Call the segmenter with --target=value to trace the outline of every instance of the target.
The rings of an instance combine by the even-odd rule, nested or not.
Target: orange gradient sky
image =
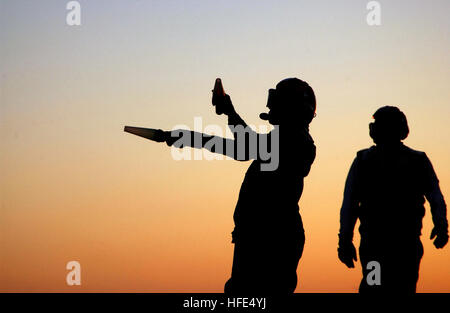
[[[407,115],[411,132],[405,144],[428,154],[439,177],[444,197],[450,198],[450,105],[450,42],[449,1],[381,1],[382,26],[367,26],[365,1],[138,1],[81,1],[81,26],[66,26],[66,1],[0,1],[0,291],[54,291],[221,292],[231,272],[233,212],[241,182],[250,163],[227,161],[174,161],[168,147],[123,132],[124,125],[170,129],[179,123],[193,127],[194,117],[202,117],[204,126],[211,124],[226,125],[226,118],[215,115],[210,99],[215,77],[220,77],[237,110],[249,124],[264,124],[257,116],[266,109],[267,90],[285,77],[298,77],[310,83],[316,93],[318,103],[317,118],[311,123],[311,133],[317,145],[317,158],[308,177],[300,206],[306,233],[306,245],[299,266],[298,292],[356,292],[361,275],[360,266],[351,271],[338,261],[336,252],[340,205],[347,171],[358,150],[369,146],[368,125],[375,110],[382,105],[398,105]],[[425,251],[420,270],[418,292],[450,292],[450,247],[436,251],[429,238],[432,227],[428,204],[422,239]],[[82,286],[66,286],[66,263],[75,259],[81,263]]]

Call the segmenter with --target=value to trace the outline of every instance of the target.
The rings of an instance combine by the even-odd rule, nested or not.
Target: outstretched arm
[[[172,146],[179,148],[190,147],[200,149],[204,148],[214,153],[222,154],[229,157],[237,160],[236,156],[233,150],[235,144],[235,140],[221,137],[188,130],[179,129],[164,133],[166,133],[166,141],[167,145]]]

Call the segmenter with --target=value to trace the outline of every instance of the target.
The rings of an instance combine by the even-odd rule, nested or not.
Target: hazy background
[[[210,100],[214,79],[220,76],[238,111],[249,123],[260,125],[258,114],[264,110],[268,90],[285,77],[298,77],[309,82],[316,92],[318,104],[317,117],[310,126],[318,151],[300,203],[306,234],[306,245],[299,267],[298,292],[356,292],[361,277],[360,266],[351,271],[338,261],[336,252],[339,212],[346,173],[358,150],[369,146],[368,125],[375,110],[382,105],[398,105],[408,117],[411,133],[405,144],[428,153],[438,174],[444,196],[450,197],[450,105],[450,35],[450,1],[380,1],[382,26],[368,26],[366,22],[366,1],[131,1],[81,1],[81,26],[66,26],[66,1],[36,1],[0,0],[0,291],[63,291],[221,292],[231,272],[233,212],[241,182],[249,164],[229,161],[174,161],[167,145],[150,142],[123,132],[124,125],[170,129],[178,123],[193,127],[194,116],[201,116],[204,124],[226,125],[226,119],[215,115]],[[425,248],[418,286],[419,292],[450,292],[450,247],[437,251],[428,238],[432,227],[428,206],[422,237]],[[81,262],[82,286],[66,286],[66,263],[72,260]]]

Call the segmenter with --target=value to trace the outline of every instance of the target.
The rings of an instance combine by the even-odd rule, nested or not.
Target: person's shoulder
[[[359,154],[363,154],[372,152],[375,148],[375,146],[371,146],[371,147],[359,150],[357,153],[357,155]]]
[[[313,151],[315,154],[316,148],[316,146],[314,140],[311,135],[307,130],[301,130],[296,134],[294,139],[299,150],[304,151]],[[291,145],[292,141],[288,143]]]
[[[431,162],[429,158],[425,152],[413,149],[404,145],[403,149],[406,153],[407,159],[408,159],[414,163],[415,165],[420,167],[427,168],[431,165]]]
[[[428,158],[425,152],[413,149],[405,145],[403,145],[403,150],[410,155],[419,158]]]
[[[375,150],[375,146],[371,146],[371,147],[360,150],[356,153],[356,158],[360,159],[364,159],[371,155]]]

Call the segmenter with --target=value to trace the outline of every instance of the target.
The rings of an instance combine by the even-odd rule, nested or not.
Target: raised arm
[[[235,139],[245,131],[248,133],[253,133],[250,135],[256,135],[257,133],[252,130],[236,111],[232,103],[230,96],[227,93],[223,96],[213,96],[212,101],[213,105],[216,107],[216,113],[219,107],[220,112],[228,116],[228,125],[233,134]]]
[[[178,148],[191,147],[200,149],[204,148],[214,153],[219,153],[239,161],[243,161],[259,159],[265,163],[268,171],[273,167],[278,165],[278,157],[271,152],[278,149],[278,132],[263,134],[259,134],[250,128],[234,109],[231,99],[226,93],[222,96],[213,96],[212,100],[213,104],[216,108],[216,113],[220,115],[225,114],[228,118],[228,125],[233,134],[233,139],[225,138],[187,130],[174,130],[170,132],[166,132],[166,143],[170,146],[174,146]]]
[[[261,156],[258,152],[263,151],[267,151],[263,145],[269,145],[269,134],[259,134],[249,127],[236,111],[232,103],[230,96],[227,94],[220,96],[213,94],[212,100],[212,104],[216,107],[216,111],[219,115],[224,113],[228,118],[228,126],[232,133],[234,140],[233,145],[231,142],[227,142],[229,148],[233,147],[235,156],[233,158],[237,160],[248,160],[261,158]],[[268,161],[263,156],[263,161]],[[261,144],[262,149],[259,148]]]

